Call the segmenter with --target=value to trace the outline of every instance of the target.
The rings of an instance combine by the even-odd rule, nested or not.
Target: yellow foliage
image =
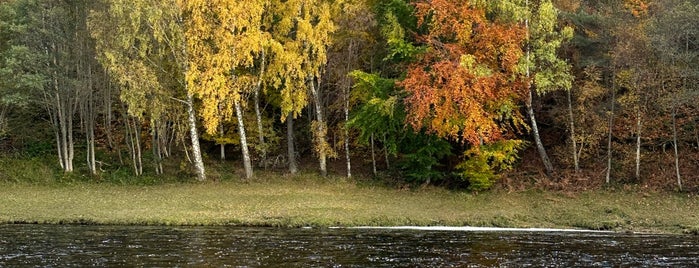
[[[256,81],[252,78],[239,75],[240,71],[253,67],[255,60],[262,52],[270,36],[263,29],[263,15],[268,7],[269,2],[261,0],[238,1],[220,0],[192,0],[180,2],[184,5],[185,13],[190,15],[186,18],[187,29],[186,35],[189,64],[186,79],[190,91],[202,100],[201,114],[206,131],[211,134],[215,133],[222,120],[229,119],[232,115],[232,107],[235,102],[241,102],[242,96],[253,87]]]

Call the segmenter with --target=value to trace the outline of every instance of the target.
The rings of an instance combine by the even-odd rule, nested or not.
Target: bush
[[[464,153],[466,160],[456,166],[457,170],[461,170],[456,174],[461,178],[469,182],[469,189],[474,191],[487,190],[496,182],[499,177],[498,173],[511,169],[518,158],[518,152],[524,147],[525,142],[521,140],[503,140],[495,143],[471,148]]]

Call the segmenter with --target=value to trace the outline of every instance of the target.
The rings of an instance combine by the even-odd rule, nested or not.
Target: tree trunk
[[[86,157],[87,165],[91,175],[96,175],[97,173],[96,167],[95,148],[94,119],[95,121],[94,110],[94,106],[92,102],[92,96],[90,96],[88,101],[89,101],[86,113],[87,113],[86,128]]]
[[[637,107],[636,116],[636,129],[637,135],[636,139],[635,164],[635,177],[637,181],[640,180],[640,160],[641,154],[640,156],[641,142],[641,132],[642,128],[641,113],[640,107]]]
[[[197,178],[198,181],[202,181],[206,180],[205,169],[202,157],[201,152],[198,135],[196,124],[196,117],[194,109],[193,96],[185,87],[185,89],[187,92],[187,102],[188,122],[193,155]]]
[[[349,100],[350,86],[348,82],[345,94],[344,107],[345,122],[344,131],[344,142],[346,162],[347,179],[352,177],[351,170],[350,147],[349,145],[350,143],[349,131],[348,126],[349,121]]]
[[[153,121],[152,126],[152,150],[155,173],[159,175],[163,173],[162,158],[163,160],[161,147],[162,147],[161,139],[162,133],[161,123],[158,119],[157,121]]]
[[[612,163],[612,144],[613,122],[614,117],[615,99],[615,85],[612,85],[611,111],[610,112],[608,130],[609,131],[608,136],[607,160],[606,180],[606,184],[609,184],[610,182]]]
[[[294,120],[292,112],[289,112],[286,118],[287,132],[287,148],[288,158],[289,172],[292,174],[296,174],[298,171],[295,154],[294,141],[294,133],[293,120]]]
[[[250,155],[249,153],[245,130],[243,118],[242,109],[240,103],[237,99],[234,103],[235,107],[239,130],[240,142],[243,157],[243,161],[245,172],[245,176],[247,180],[253,177],[253,172],[252,168]]]
[[[225,147],[225,143],[223,142],[222,141],[219,145],[220,149],[220,160],[223,161],[226,159]],[[223,123],[222,122],[219,126],[219,136],[223,138],[225,134],[224,129]]]
[[[568,111],[570,130],[570,135],[572,146],[572,152],[574,164],[574,167],[575,173],[579,173],[579,162],[578,155],[577,144],[575,136],[575,127],[573,111],[572,106],[571,89],[567,90],[567,99]]]
[[[135,177],[141,175],[139,167],[138,152],[140,146],[136,146],[139,142],[137,136],[135,126],[135,122],[132,126],[132,120],[129,118],[132,116],[127,116],[125,119],[125,124],[129,151],[131,158],[132,165]]]
[[[676,99],[677,98],[673,98],[672,105],[672,118],[673,138],[673,142],[675,166],[676,175],[678,188],[681,192],[682,190],[682,182],[679,167],[678,145],[677,137],[676,114],[677,109],[675,101]]]
[[[531,122],[532,132],[538,152],[546,170],[546,174],[550,177],[553,173],[553,167],[548,157],[540,137],[538,129],[537,123],[533,109],[532,101],[533,97],[532,90],[528,89],[529,95],[527,99],[526,104],[527,112],[529,116]]]
[[[262,119],[262,115],[260,107],[260,93],[262,85],[263,76],[265,72],[265,54],[264,49],[261,54],[261,68],[260,73],[257,84],[254,91],[254,102],[256,117],[258,137],[260,145],[261,161],[263,164],[263,168],[267,170],[267,150],[264,137],[264,132]]]
[[[87,161],[87,165],[90,171],[91,175],[97,175],[96,161],[95,152],[95,120],[97,120],[96,115],[94,100],[93,84],[92,77],[92,66],[88,63],[87,69],[88,81],[88,97],[86,111],[86,133]]]
[[[351,85],[352,81],[348,75],[345,76],[346,82],[345,89],[343,93],[344,101],[344,114],[345,118],[344,133],[344,145],[346,162],[346,166],[347,178],[352,178],[351,169],[350,146],[349,127],[348,129],[349,117],[350,101]],[[354,42],[353,41],[348,44],[348,56],[346,64],[346,71],[348,74],[351,70],[350,65],[353,53],[353,46]]]
[[[377,174],[377,168],[375,154],[374,134],[375,133],[372,133],[370,138],[371,148],[372,166],[373,173],[375,177]]]
[[[349,131],[347,125],[349,119],[349,115],[348,108],[346,105],[345,112],[345,121],[344,140],[345,138],[344,144],[345,150],[346,164],[347,178],[352,178],[351,169],[350,147],[349,145],[350,141],[349,135]]]
[[[313,96],[313,99],[315,106],[316,119],[315,140],[319,160],[321,176],[326,177],[327,175],[327,153],[329,149],[326,139],[326,128],[322,113],[322,106],[319,88],[316,89],[314,79],[310,79],[308,81],[310,90]]]

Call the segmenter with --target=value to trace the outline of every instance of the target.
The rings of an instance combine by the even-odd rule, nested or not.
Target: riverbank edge
[[[520,192],[491,191],[478,194],[430,187],[413,190],[406,190],[340,179],[322,180],[311,177],[240,182],[174,183],[151,185],[119,185],[81,182],[68,184],[46,184],[0,183],[0,224],[142,225],[155,226],[220,226],[297,228],[304,227],[382,227],[413,226],[417,227],[444,226],[452,228],[476,227],[569,229],[661,234],[699,234],[699,217],[692,212],[699,211],[699,196],[676,193],[644,193],[620,190],[597,190],[575,194],[531,190]]]

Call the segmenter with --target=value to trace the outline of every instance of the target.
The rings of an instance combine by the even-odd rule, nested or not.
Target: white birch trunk
[[[313,96],[313,100],[315,105],[316,121],[317,125],[316,134],[316,143],[318,154],[320,168],[320,172],[323,177],[327,176],[327,152],[328,148],[326,140],[326,134],[325,123],[323,119],[322,110],[322,106],[320,96],[319,88],[316,88],[313,79],[308,80],[310,90]]]
[[[676,108],[675,98],[673,98],[672,116],[673,138],[674,157],[675,163],[675,167],[677,182],[678,187],[681,192],[682,190],[682,181],[679,168],[679,162],[677,138],[676,114],[677,106]]]
[[[246,136],[243,118],[242,109],[240,103],[237,99],[234,103],[235,107],[239,130],[240,141],[243,159],[243,163],[245,171],[245,176],[247,180],[253,177],[253,172],[251,162]]]
[[[526,104],[527,112],[530,119],[531,124],[532,132],[538,152],[546,170],[546,174],[550,177],[553,173],[553,167],[544,147],[540,137],[537,122],[534,113],[532,105],[532,101],[533,95],[531,89],[528,89],[529,95]]]
[[[640,108],[637,108],[636,115],[636,133],[637,131],[635,154],[635,176],[636,180],[640,179],[640,160],[641,154],[640,156],[641,142],[641,136],[642,124],[641,113]]]
[[[537,123],[533,109],[532,105],[533,97],[531,86],[528,85],[527,88],[528,93],[528,97],[526,101],[526,106],[528,115],[530,119],[533,134],[538,152],[546,170],[546,174],[550,177],[553,173],[553,167],[548,157],[540,137]],[[526,57],[527,63],[530,62],[530,52],[529,45],[527,42],[526,53]],[[528,17],[525,21],[525,27],[527,31],[527,41],[529,38],[529,20]],[[527,64],[526,73],[527,80],[531,77],[530,73],[529,65]],[[527,8],[528,8],[528,1],[524,1]]]
[[[187,103],[188,121],[192,150],[193,160],[197,177],[195,178],[199,181],[203,181],[206,180],[205,168],[204,165],[200,147],[198,134],[196,124],[196,117],[194,109],[193,96],[185,87],[185,89],[187,92]]]
[[[570,130],[570,137],[572,145],[572,150],[574,165],[574,169],[577,174],[579,171],[579,161],[578,156],[577,143],[575,137],[575,127],[573,111],[572,106],[571,89],[567,90],[567,100]]]
[[[264,49],[261,53],[261,68],[257,84],[254,91],[254,102],[257,126],[258,137],[260,145],[261,161],[263,164],[263,168],[267,169],[267,150],[264,137],[264,131],[262,123],[262,113],[260,107],[260,93],[262,86],[262,82],[265,71],[265,54]]]

